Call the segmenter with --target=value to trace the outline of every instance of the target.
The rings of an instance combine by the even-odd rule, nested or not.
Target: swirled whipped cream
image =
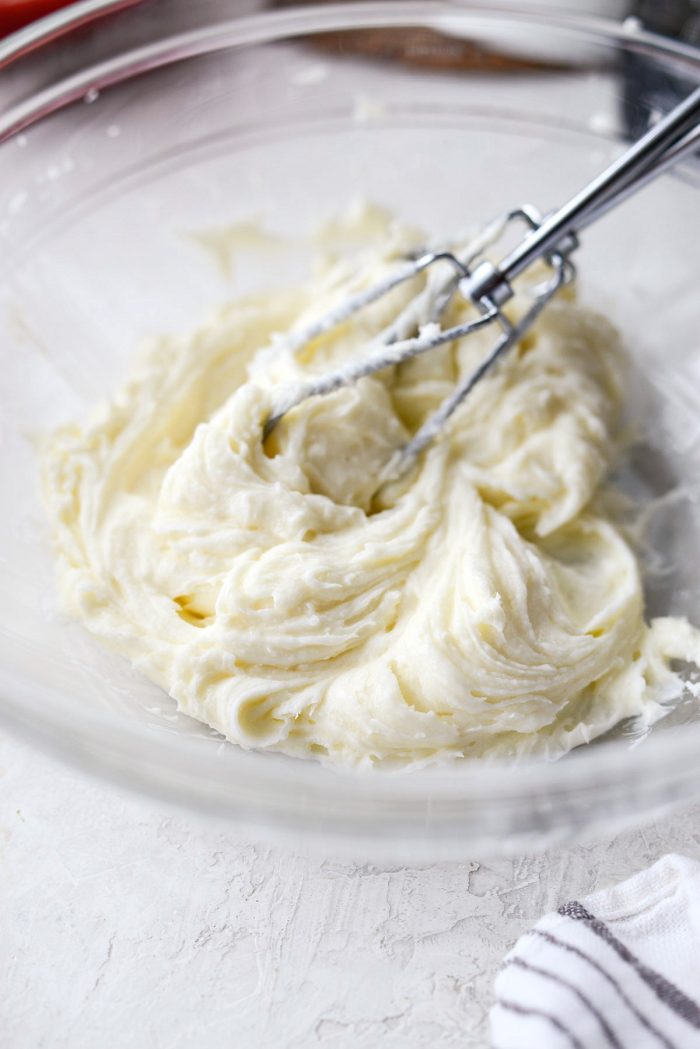
[[[494,333],[473,335],[292,410],[263,443],[262,428],[279,389],[355,358],[423,286],[424,276],[295,354],[282,336],[389,270],[408,243],[394,225],[354,263],[336,261],[302,287],[227,304],[194,333],[150,343],[117,393],[82,422],[54,433],[44,458],[44,490],[53,527],[63,603],[106,645],[123,653],[173,697],[182,711],[214,727],[235,744],[351,764],[533,754],[556,757],[633,715],[650,723],[679,684],[670,660],[700,661],[700,634],[683,619],[645,620],[639,568],[626,538],[595,500],[615,448],[622,362],[616,333],[606,320],[563,297],[552,304],[516,350],[483,381],[408,477],[377,495],[377,479],[385,463],[484,354]],[[472,307],[455,300],[446,321],[459,323]]]

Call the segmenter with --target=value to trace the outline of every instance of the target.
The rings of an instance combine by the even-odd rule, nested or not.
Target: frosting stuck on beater
[[[304,288],[247,299],[226,307],[188,337],[159,340],[147,348],[120,391],[85,422],[54,433],[44,458],[44,488],[55,535],[62,597],[70,612],[171,694],[181,710],[213,726],[236,744],[353,764],[476,756],[559,755],[635,714],[649,724],[680,686],[670,660],[700,661],[700,634],[683,619],[644,620],[641,582],[635,556],[620,531],[597,506],[595,496],[610,464],[620,403],[620,350],[612,326],[566,297],[552,303],[520,346],[481,384],[409,475],[376,494],[382,467],[492,345],[493,331],[482,332],[296,408],[262,441],[263,425],[281,385],[301,382],[366,352],[369,342],[424,285],[424,275],[294,355],[281,333],[307,322],[357,288],[356,261],[334,263]],[[406,236],[392,227],[380,255],[367,250],[360,264],[368,283],[395,267]],[[472,307],[456,303],[448,320],[459,324]]]

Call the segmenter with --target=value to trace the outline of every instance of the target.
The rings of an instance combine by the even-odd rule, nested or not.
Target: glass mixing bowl
[[[237,294],[286,280],[304,264],[303,240],[318,221],[364,196],[432,232],[448,234],[526,200],[548,209],[570,195],[619,151],[621,140],[700,79],[700,53],[643,32],[639,26],[448,3],[363,3],[280,10],[243,19],[228,18],[235,5],[202,8],[200,23],[178,32],[144,5],[75,30],[95,10],[125,5],[88,2],[5,43],[0,100],[0,357],[0,483],[4,508],[0,523],[0,709],[7,723],[100,775],[242,823],[299,833],[331,852],[346,846],[359,856],[425,860],[538,847],[575,834],[602,833],[699,792],[700,723],[692,687],[643,740],[624,729],[555,763],[463,766],[398,773],[355,774],[274,755],[243,752],[177,712],[166,695],[56,612],[48,535],[37,486],[36,438],[113,390],[138,342],[147,335],[192,327],[213,306]],[[586,234],[579,256],[581,296],[617,322],[636,364],[629,402],[643,429],[625,479],[643,500],[667,493],[649,517],[648,602],[650,612],[685,614],[700,623],[699,482],[700,365],[696,290],[700,261],[698,172],[691,164],[662,179]],[[281,236],[273,258],[240,243],[228,273],[218,270],[203,247],[208,231],[254,219]]]

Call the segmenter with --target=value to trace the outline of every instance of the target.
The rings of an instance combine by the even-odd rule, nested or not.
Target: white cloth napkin
[[[495,983],[495,1002],[490,1015],[492,1049],[700,1049],[700,864],[679,855],[669,855],[626,882],[562,906],[522,936],[505,959]]]

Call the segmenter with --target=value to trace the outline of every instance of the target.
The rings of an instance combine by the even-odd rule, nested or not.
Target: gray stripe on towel
[[[503,968],[515,966],[550,980],[566,988],[576,996],[589,1012],[593,1015],[604,1034],[609,1045],[616,1049],[624,1049],[623,1044],[604,1016],[587,995],[582,991],[571,981],[550,970],[534,965],[515,955],[505,961]]]
[[[618,996],[632,1013],[643,1027],[658,1039],[665,1049],[676,1049],[674,1043],[670,1041],[668,1037],[656,1028],[629,998],[619,983],[597,960],[575,945],[569,943],[542,929],[532,928],[525,935],[535,935],[543,939],[547,942],[579,957],[596,970],[615,990]]]
[[[618,956],[635,970],[640,977],[664,1004],[693,1027],[700,1030],[700,1006],[664,977],[641,962],[622,942],[617,939],[606,924],[587,911],[585,907],[575,900],[559,908],[559,914],[577,921],[581,921],[616,952]]]
[[[569,1028],[556,1016],[548,1011],[530,1007],[502,998],[497,998],[496,1005],[517,1015],[545,1020],[568,1039],[572,1049],[585,1049],[583,1044]]]

